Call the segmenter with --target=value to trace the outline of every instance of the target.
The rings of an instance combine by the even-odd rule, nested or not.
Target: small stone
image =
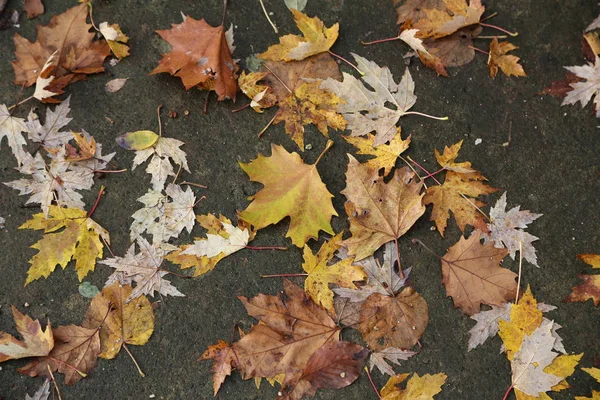
[[[311,150],[313,146],[311,145],[313,144],[308,143],[310,144],[306,144],[305,146],[305,150]]]
[[[30,305],[28,302],[25,302],[24,305],[24,307],[28,308]]]
[[[481,138],[477,138],[474,143],[476,144],[474,145],[478,145],[482,143],[482,139]]]
[[[156,397],[155,394],[151,394],[152,395],[148,395],[150,396],[148,397],[152,399]]]
[[[191,113],[187,110],[184,110],[184,115],[187,116]]]

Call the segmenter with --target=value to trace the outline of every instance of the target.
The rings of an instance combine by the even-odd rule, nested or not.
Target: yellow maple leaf
[[[582,368],[583,371],[587,373],[591,376],[599,383],[600,383],[600,369],[598,368]]]
[[[442,391],[441,386],[445,383],[447,376],[443,373],[439,373],[434,375],[428,374],[420,376],[416,373],[407,381],[405,390],[398,386],[411,374],[401,374],[390,377],[388,381],[381,391],[381,400],[412,400],[416,399],[423,400],[429,400],[434,398],[434,396]]]
[[[360,266],[352,265],[354,259],[350,257],[331,265],[328,264],[333,257],[335,252],[340,248],[340,243],[342,239],[342,233],[339,233],[321,246],[317,254],[313,254],[309,247],[305,244],[303,256],[304,260],[302,268],[309,274],[305,281],[305,290],[317,304],[323,306],[331,315],[335,315],[332,290],[329,288],[329,284],[335,284],[341,287],[357,289],[353,282],[365,280],[367,276]]]
[[[543,318],[542,311],[538,309],[536,300],[533,296],[529,286],[517,304],[511,304],[510,321],[499,320],[499,334],[504,343],[508,359],[512,360],[515,354],[520,348],[525,335],[531,335],[535,329],[539,326]]]
[[[426,8],[422,10],[425,15],[425,17],[419,19],[413,23],[412,27],[420,30],[418,37],[425,38],[441,38],[449,35],[464,27],[478,23],[485,9],[480,0],[470,0],[467,6],[467,0],[443,0],[437,3],[439,6],[435,8]]]
[[[495,78],[499,68],[507,76],[512,76],[523,77],[527,76],[522,66],[517,62],[521,59],[513,55],[507,55],[507,52],[518,49],[518,47],[508,42],[498,42],[498,38],[494,38],[490,44],[488,63],[491,78]]]
[[[330,223],[331,217],[337,215],[331,200],[333,196],[324,185],[316,168],[317,163],[310,165],[304,163],[298,153],[289,153],[281,146],[272,144],[272,154],[269,158],[261,155],[250,163],[240,163],[241,168],[246,172],[251,180],[262,183],[265,187],[249,199],[253,202],[241,213],[239,217],[259,230],[271,224],[277,223],[286,217],[290,216],[290,224],[286,237],[290,237],[294,245],[301,247],[311,238],[317,238],[320,230],[333,235],[334,233]],[[328,141],[325,152],[334,142]]]
[[[280,37],[280,44],[270,46],[267,51],[259,55],[260,58],[276,61],[283,61],[302,60],[313,55],[328,51],[337,39],[339,31],[339,24],[337,23],[329,28],[325,27],[324,23],[316,17],[310,18],[305,14],[297,10],[291,9],[297,26],[304,36],[292,35],[287,35]]]
[[[99,30],[100,32],[106,40],[113,54],[119,59],[126,58],[129,54],[129,48],[126,44],[129,39],[122,31],[118,24],[113,24],[109,25],[106,21],[99,24]]]
[[[25,285],[42,277],[47,278],[59,264],[64,270],[71,259],[75,260],[75,268],[80,282],[89,272],[94,270],[97,259],[103,256],[103,245],[100,238],[110,244],[109,234],[105,229],[88,217],[85,211],[73,208],[62,208],[52,204],[49,209],[49,218],[44,217],[44,213],[34,214],[32,219],[23,224],[19,229],[44,230],[44,236],[30,248],[39,249],[38,253],[29,260],[30,266]]]
[[[397,127],[397,133],[390,142],[374,147],[374,143],[376,136],[372,134],[368,134],[366,138],[347,136],[343,136],[345,140],[354,146],[359,150],[356,154],[376,156],[363,163],[368,167],[375,170],[384,169],[384,176],[387,176],[391,170],[395,165],[397,159],[400,154],[407,150],[410,144],[411,136],[404,140],[401,137],[401,128]]]
[[[462,162],[458,163],[454,161],[458,156],[458,152],[460,151],[463,141],[462,140],[457,143],[449,147],[445,147],[441,155],[437,149],[434,150],[436,159],[440,166],[447,170],[451,170],[460,173],[472,173],[477,171],[473,169],[472,170],[470,162]]]

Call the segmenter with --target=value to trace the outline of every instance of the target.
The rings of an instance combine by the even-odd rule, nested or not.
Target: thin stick
[[[287,274],[282,274],[264,275],[259,276],[262,278],[266,278],[285,277],[297,277],[308,276],[308,274],[306,273],[299,273],[297,274],[291,273]]]
[[[163,137],[162,136],[162,125],[161,120],[160,111],[162,107],[162,105],[159,105],[157,108],[157,114],[159,126],[159,136]]]
[[[400,40],[400,37],[398,36],[394,37],[392,37],[388,38],[375,40],[376,41],[365,42],[361,40],[360,43],[363,45],[370,45],[387,42],[393,41]]]
[[[493,13],[488,16],[484,18],[479,22],[482,22],[488,20],[498,15],[498,12],[495,12]]]
[[[334,142],[332,140],[328,140],[324,149],[321,153],[316,161],[313,165],[317,165],[321,159],[329,149],[333,146]]]
[[[472,38],[475,39],[492,39],[490,40],[497,39],[505,39],[509,36],[503,35],[499,36],[476,36]]]
[[[181,185],[188,185],[197,187],[206,189],[207,187],[207,186],[196,183],[185,181],[180,184]]]
[[[92,218],[91,217],[95,211],[99,203],[101,198],[103,195],[105,190],[105,186],[101,186],[100,190],[97,196],[97,198],[92,208],[88,214],[87,217],[90,218]]]
[[[440,169],[421,178],[426,179],[432,177],[442,172],[447,169],[444,167]]]
[[[120,170],[92,170],[93,173],[120,173],[125,172],[128,170],[126,169],[122,169]]]
[[[208,108],[209,98],[211,91],[209,90],[206,97],[203,110],[203,114],[206,115],[208,112]]]
[[[231,111],[233,113],[235,113],[243,110],[249,107],[251,103],[248,103],[238,108]]]
[[[446,117],[438,117],[423,113],[415,111],[410,111],[406,112],[402,115],[417,115],[425,117],[432,119],[445,121],[449,120],[449,117],[445,116]]]
[[[145,375],[143,371],[142,371],[140,367],[125,343],[123,343],[123,347],[126,351],[130,357],[137,369],[140,376],[145,377]]]
[[[62,398],[60,390],[57,384],[54,376],[51,369],[49,364],[47,364],[47,368],[50,375],[59,399],[60,400],[62,400]]]
[[[92,5],[91,1],[87,1],[86,3],[87,3],[89,10],[89,14],[91,23],[94,29],[99,32],[100,31],[95,24],[93,19],[92,10]]]
[[[410,162],[400,155],[397,156],[410,168],[423,184],[426,190],[428,187],[427,185],[422,178],[414,168],[411,164]]]
[[[22,104],[23,104],[28,101],[34,98],[35,97],[31,96],[27,98],[18,102],[15,104],[9,107],[8,108],[9,111]]]
[[[514,32],[514,33],[495,25],[494,25],[481,22],[478,24],[481,26],[490,28],[495,29],[504,33],[512,37],[515,37],[519,35],[519,33],[518,32]]]
[[[109,251],[109,252],[113,258],[116,257],[111,248],[107,242],[104,238],[103,236],[100,236],[104,244]]]
[[[266,9],[264,5],[263,0],[259,0],[260,3],[265,16],[276,34],[278,34],[278,30],[277,28],[270,18]]]
[[[491,220],[489,216],[474,203],[467,197],[462,193],[459,194],[476,209],[489,221]]]
[[[207,196],[203,196],[197,200],[192,206],[191,208],[193,209],[199,202],[207,198],[205,197]]]
[[[365,366],[364,369],[371,384],[378,398],[378,399],[382,399],[382,398],[376,386],[373,381],[369,371],[368,367]]]
[[[247,246],[244,248],[251,250],[288,250],[288,248],[283,246]]]
[[[467,47],[476,51],[484,54],[489,55],[489,53],[483,50],[473,46],[467,46]]]
[[[174,185],[176,181],[177,180],[180,173],[182,169],[182,165],[180,163],[179,168],[172,182]]]
[[[362,76],[366,75],[365,74],[365,73],[361,71],[358,67],[351,63],[350,61],[343,57],[337,54],[332,52],[333,51],[328,50],[328,53],[333,56],[343,61],[349,65],[354,69]]]
[[[273,117],[268,123],[258,134],[258,138],[261,138],[262,136],[266,131],[273,123],[276,117],[276,115],[273,116]]]
[[[423,167],[409,156],[407,156],[408,161],[409,160],[426,173],[426,174],[431,175],[430,172]],[[430,177],[439,185],[441,185],[441,183],[433,176]]]
[[[287,89],[290,94],[293,94],[293,92],[283,81],[280,77],[275,74],[265,63],[264,67]]]
[[[520,287],[522,274],[522,243],[523,242],[519,241],[519,266],[518,275],[517,290],[515,300],[515,304],[517,304],[518,303]]]
[[[229,1],[225,0],[223,2],[223,10],[222,21],[221,26],[224,26],[226,15],[227,8],[228,2]]]
[[[514,385],[511,385],[507,390],[502,400],[507,400],[510,393],[514,387]]]

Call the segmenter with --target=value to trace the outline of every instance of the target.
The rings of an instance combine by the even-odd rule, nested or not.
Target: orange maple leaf
[[[600,274],[582,274],[577,276],[584,282],[572,288],[572,293],[564,300],[570,302],[583,302],[592,299],[596,307],[600,302]],[[580,254],[576,256],[581,260],[590,265],[595,269],[600,269],[600,254]]]
[[[523,77],[527,76],[522,66],[518,63],[520,59],[519,57],[512,55],[507,55],[508,52],[518,49],[518,47],[508,42],[498,42],[498,38],[494,38],[490,44],[488,63],[491,78],[495,78],[499,68],[507,76],[512,76]]]

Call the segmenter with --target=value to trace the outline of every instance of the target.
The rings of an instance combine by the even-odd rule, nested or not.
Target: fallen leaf
[[[338,22],[328,29],[321,20],[316,17],[310,18],[305,14],[296,9],[291,9],[296,24],[304,36],[292,35],[287,35],[280,37],[280,44],[270,46],[267,51],[259,55],[260,58],[275,61],[286,61],[301,60],[314,55],[328,51],[337,39],[339,30]]]
[[[436,71],[438,75],[449,76],[443,62],[440,58],[429,52],[429,50],[425,47],[422,39],[416,37],[419,31],[418,29],[403,29],[398,37],[398,38],[410,46],[417,54],[423,63],[428,67]]]
[[[27,126],[25,124],[25,120],[21,118],[13,117],[5,104],[0,104],[0,144],[4,137],[6,137],[10,148],[18,163],[21,164],[26,160],[26,152],[23,147],[27,145],[27,143],[21,133],[28,131]]]
[[[87,23],[88,8],[87,4],[81,4],[53,17],[47,26],[38,26],[37,42],[31,42],[17,33],[14,37],[16,61],[11,62],[15,73],[15,84],[28,87],[34,84],[45,63],[55,51],[59,51],[55,70],[52,75],[64,83],[85,79],[86,75],[104,71],[103,63],[110,51],[108,44],[104,40],[94,41],[95,33],[90,31],[92,25]]]
[[[67,80],[55,80],[55,78],[52,74],[57,67],[58,57],[58,50],[56,50],[45,62],[36,80],[35,89],[33,97],[43,102],[56,103],[61,101],[53,98],[55,96],[64,93],[63,87],[70,82]]]
[[[482,344],[489,338],[493,337],[498,333],[499,327],[499,320],[509,320],[510,316],[511,304],[505,302],[504,304],[497,306],[492,305],[490,310],[481,311],[470,316],[471,319],[477,321],[477,324],[468,331],[470,335],[468,345],[468,351],[470,351]]]
[[[290,224],[286,237],[290,237],[294,245],[301,247],[311,238],[317,238],[320,230],[333,235],[333,230],[330,224],[331,216],[338,216],[330,200],[333,196],[324,185],[316,168],[316,164],[311,165],[305,164],[297,153],[288,153],[283,147],[272,144],[272,154],[269,158],[262,155],[248,164],[239,163],[241,167],[248,175],[250,180],[262,183],[264,187],[257,193],[249,198],[253,201],[245,210],[240,213],[240,218],[253,226],[258,230],[272,224],[277,223],[286,217],[290,216]]]
[[[592,377],[599,383],[600,383],[600,369],[598,368],[581,368],[581,369]]]
[[[68,115],[70,112],[70,96],[52,110],[48,107],[46,110],[45,120],[42,126],[37,115],[31,111],[26,122],[28,137],[32,142],[40,143],[47,148],[55,148],[67,143],[73,137],[71,131],[60,131],[73,120]]]
[[[490,76],[495,79],[499,68],[507,76],[519,76],[523,77],[527,76],[522,66],[518,63],[520,58],[513,55],[507,55],[506,53],[519,48],[518,47],[508,42],[498,42],[498,39],[495,37],[490,44],[490,48],[488,61],[488,65],[490,69]]]
[[[572,288],[572,293],[564,300],[570,302],[583,302],[592,299],[596,307],[600,302],[600,274],[591,275],[589,274],[581,274],[577,276],[584,282]],[[578,254],[577,257],[586,263],[590,265],[595,269],[600,269],[600,255],[596,254]]]
[[[16,328],[23,338],[22,342],[6,332],[0,332],[0,362],[15,359],[38,356],[47,356],[54,346],[54,341],[52,329],[49,320],[45,331],[41,326],[40,322],[20,312],[16,307],[12,306],[13,318],[15,322]]]
[[[303,256],[304,260],[302,267],[308,274],[304,286],[306,292],[308,293],[315,303],[326,309],[331,315],[335,315],[334,304],[333,299],[334,295],[329,286],[331,284],[350,289],[356,289],[354,282],[363,280],[367,277],[360,266],[353,265],[354,258],[348,258],[334,263],[330,263],[335,253],[340,247],[340,243],[343,233],[339,233],[321,246],[317,254],[313,254],[308,244],[304,246],[304,251]]]
[[[360,260],[369,256],[385,243],[395,240],[405,234],[421,216],[426,209],[422,204],[422,191],[423,183],[415,180],[415,174],[406,167],[397,170],[390,180],[386,183],[383,177],[378,175],[378,171],[360,163],[349,154],[349,161],[346,177],[346,188],[341,192],[347,199],[345,209],[350,221],[350,229],[352,236],[344,241],[343,245],[347,247],[350,255]]]
[[[516,304],[511,305],[509,320],[499,320],[499,335],[503,341],[508,360],[513,360],[515,354],[521,347],[524,337],[532,334],[535,330],[542,323],[543,319],[542,311],[538,309],[538,305],[536,300],[533,296],[529,287]]]
[[[420,30],[420,37],[427,38],[439,38],[447,36],[462,28],[479,23],[481,17],[486,8],[481,4],[481,0],[470,0],[468,5],[466,0],[444,0],[439,2],[436,8],[429,9],[420,7],[425,14],[423,18],[413,20],[411,26]]]
[[[177,296],[184,297],[185,295],[180,292],[167,280],[163,278],[169,272],[161,268],[162,263],[167,251],[157,246],[149,244],[143,237],[138,237],[136,241],[138,244],[140,252],[136,254],[135,243],[130,246],[124,257],[113,257],[99,262],[116,270],[107,280],[105,286],[110,286],[115,282],[119,281],[122,285],[126,285],[136,282],[136,286],[126,300],[126,304],[143,295],[147,295],[154,296],[155,291],[164,296]]]
[[[470,162],[456,162],[456,159],[460,150],[462,146],[463,140],[462,140],[449,147],[445,146],[443,151],[444,152],[440,154],[438,150],[434,149],[436,159],[438,163],[443,169],[465,174],[478,172],[473,169]]]
[[[116,78],[118,79],[113,79],[109,81],[105,84],[105,91],[110,93],[114,93],[120,90],[125,84],[129,78]]]
[[[95,367],[100,350],[100,341],[98,329],[88,329],[74,325],[60,326],[53,330],[54,336],[55,344],[51,352],[46,356],[37,358],[18,370],[21,374],[33,377],[40,376],[51,378],[50,371],[54,372],[57,371],[65,375],[64,383],[69,386],[76,383],[88,374]]]
[[[443,373],[439,373],[434,375],[426,374],[420,377],[416,372],[407,382],[404,391],[399,385],[406,380],[410,374],[401,374],[390,377],[387,383],[381,390],[381,396],[382,400],[433,400],[434,396],[442,391],[441,386],[443,386],[448,376]]]
[[[373,90],[368,89],[361,81],[346,73],[343,73],[343,82],[329,78],[322,83],[320,87],[328,90],[343,100],[337,107],[337,111],[343,115],[348,123],[347,127],[351,132],[351,136],[363,136],[375,130],[376,136],[373,146],[378,146],[391,140],[397,132],[396,124],[399,120],[415,103],[417,98],[414,94],[415,84],[407,68],[399,84],[395,83],[390,70],[386,67],[380,67],[375,63],[352,53],[359,69],[365,74],[361,77]]]
[[[223,25],[212,27],[204,20],[197,20],[185,15],[182,24],[172,24],[171,30],[161,30],[155,31],[172,46],[171,52],[163,54],[158,66],[150,74],[165,72],[181,78],[186,90],[198,85],[209,85],[217,94],[219,100],[230,99],[235,101],[237,89],[236,74],[237,65],[231,54],[233,50],[233,32],[229,33],[230,41]]]
[[[285,0],[286,5],[290,10],[293,9],[300,11],[302,11],[305,7],[307,3],[307,0]]]
[[[40,15],[44,13],[44,6],[41,0],[25,0],[23,8],[26,13],[28,18],[31,19],[35,18]]]
[[[211,359],[214,360],[212,368],[213,376],[213,380],[214,396],[216,396],[220,388],[226,377],[231,375],[232,370],[237,364],[237,358],[233,348],[226,342],[219,340],[217,344],[209,346],[200,358],[200,360],[207,360]]]
[[[361,308],[359,329],[365,342],[374,350],[379,351],[392,347],[403,349],[411,348],[418,342],[428,324],[428,307],[426,302],[412,287],[407,287],[395,296],[383,295],[375,292],[366,299]]]
[[[123,285],[116,282],[110,286],[104,288],[91,302],[82,324],[83,328],[95,329],[99,330],[101,349],[99,357],[107,359],[115,358],[123,346],[130,345],[143,345],[147,343],[154,330],[154,313],[150,301],[144,296],[137,297],[130,302],[126,302],[134,289],[129,285]]]
[[[384,176],[387,176],[395,165],[399,155],[408,149],[411,138],[410,134],[407,139],[403,140],[400,133],[400,126],[396,136],[395,134],[389,143],[385,143],[374,147],[375,135],[368,134],[366,138],[347,136],[342,137],[359,150],[356,154],[365,155],[369,155],[376,156],[364,163],[368,168],[377,170],[384,169]]]
[[[44,383],[40,387],[34,394],[32,397],[27,394],[25,400],[48,400],[48,399],[50,392],[50,380],[46,379]]]
[[[105,38],[113,54],[119,59],[125,58],[130,54],[128,45],[126,44],[129,39],[122,31],[118,24],[109,25],[106,21],[99,24],[98,28],[103,37]]]
[[[387,361],[400,366],[400,360],[407,360],[418,353],[412,351],[399,349],[394,347],[390,347],[378,352],[371,353],[368,362],[369,369],[371,372],[374,366],[383,374],[394,376],[395,373],[392,367]]]
[[[141,130],[139,131],[129,132],[119,136],[115,139],[118,145],[122,148],[126,150],[144,150],[154,145],[158,140],[160,136],[151,131],[147,130]]]
[[[510,257],[514,260],[517,251],[521,250],[521,254],[523,258],[538,268],[537,257],[532,242],[540,239],[524,231],[527,226],[542,215],[533,213],[527,210],[521,210],[519,205],[506,212],[506,191],[490,210],[489,213],[491,224],[488,224],[489,234],[484,234],[484,242],[492,240],[496,248],[506,248],[509,252]]]
[[[517,274],[498,265],[509,252],[505,249],[497,249],[490,243],[483,246],[480,241],[481,237],[481,231],[474,231],[467,240],[461,236],[459,242],[452,246],[441,259],[443,280],[446,290],[447,296],[452,296],[455,307],[459,308],[468,315],[479,313],[481,304],[498,305],[515,298],[517,287],[516,280]]]
[[[596,117],[600,118],[600,99],[597,92],[600,90],[600,59],[597,54],[594,63],[581,66],[563,67],[577,76],[581,81],[570,83],[572,90],[567,93],[563,101],[562,105],[581,103],[584,108],[595,95],[594,102],[594,109]]]
[[[19,229],[44,230],[44,236],[36,243],[30,247],[40,251],[28,261],[31,265],[27,273],[26,285],[42,277],[47,278],[59,264],[64,270],[71,260],[75,260],[75,267],[80,283],[89,272],[95,270],[96,260],[103,257],[103,245],[100,238],[110,245],[110,239],[107,231],[87,216],[87,212],[73,208],[66,208],[50,205],[47,218],[44,213],[34,214],[32,219],[23,224]]]
[[[474,25],[460,29],[452,34],[444,37],[435,39],[431,38],[427,38],[423,41],[423,45],[430,53],[433,59],[426,57],[420,52],[419,57],[425,65],[442,75],[439,70],[439,63],[446,67],[457,67],[465,65],[473,61],[475,54],[473,39],[477,37],[482,31],[482,27],[478,25]]]
[[[65,161],[71,162],[75,162],[88,160],[96,155],[97,151],[97,143],[93,137],[86,137],[82,134],[74,132],[72,132],[73,137],[75,141],[79,148],[78,149],[68,144],[65,145],[66,152]]]

